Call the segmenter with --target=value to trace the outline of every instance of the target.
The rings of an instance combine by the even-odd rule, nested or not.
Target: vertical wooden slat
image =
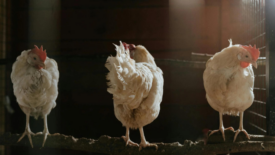
[[[268,113],[267,118],[268,130],[268,134],[274,136],[275,134],[275,103],[274,105],[275,99],[275,60],[274,62],[275,56],[275,22],[274,18],[275,12],[275,1],[271,0],[266,0],[266,35],[266,44],[267,64],[267,69],[266,67],[267,77],[266,75],[267,83],[266,81],[268,95],[267,98],[267,115]]]
[[[4,133],[5,131],[5,111],[4,111],[5,109],[3,101],[4,101],[5,91],[5,67],[4,65],[0,65],[0,135]],[[4,151],[5,147],[4,146],[0,146],[0,155],[4,155]],[[0,51],[1,55],[3,52],[4,51]]]
[[[267,134],[273,136],[275,135],[275,103],[274,105],[275,99],[275,69],[275,60],[274,62],[275,56],[275,22],[274,18],[275,12],[275,1],[273,0],[266,0],[265,3],[265,7],[266,13],[265,11],[266,24],[265,28],[266,32],[266,38],[265,36],[266,42],[266,49],[265,47],[267,62],[266,73],[266,77],[267,97],[267,106],[266,110],[267,116]],[[275,155],[275,153],[271,153],[268,155]]]
[[[50,57],[54,54],[58,54],[60,49],[59,50],[60,29],[59,30],[60,24],[60,0],[48,1],[50,0],[39,0],[41,1],[33,0],[29,0],[29,8],[28,13],[29,17],[28,24],[28,40],[29,48],[33,48],[33,45],[39,45],[37,46],[43,45],[44,47],[47,51],[49,57]]]
[[[5,51],[6,45],[5,47],[6,41],[6,0],[0,0],[0,59],[5,59]],[[5,87],[5,65],[0,65],[0,135],[4,133],[5,131],[5,109],[4,105]],[[4,146],[0,146],[0,155],[4,155],[5,148]]]

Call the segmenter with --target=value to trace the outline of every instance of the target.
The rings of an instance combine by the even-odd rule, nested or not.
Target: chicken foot
[[[126,127],[126,134],[127,135],[123,136],[122,137],[126,143],[126,146],[129,144],[133,146],[140,146],[138,144],[131,141],[129,135],[129,127]]]
[[[246,130],[243,128],[243,116],[244,112],[240,112],[240,120],[239,129],[236,131],[233,142],[235,142],[235,141],[237,137],[240,132],[244,132],[247,138],[250,139],[250,137]]]
[[[44,136],[42,147],[44,147],[45,141],[46,143],[47,135],[49,135],[48,127],[47,122],[47,115],[44,115],[44,128],[43,132]]]
[[[225,137],[224,132],[225,130],[229,130],[234,131],[234,128],[233,127],[229,127],[224,129],[223,123],[223,119],[222,116],[223,116],[222,112],[219,112],[219,115],[220,125],[218,130],[216,130],[210,131],[212,132],[208,135],[210,136],[215,133],[220,131],[222,134],[222,136],[225,142]]]
[[[139,128],[141,137],[141,141],[139,149],[139,152],[142,148],[149,147],[155,147],[157,151],[158,147],[156,144],[152,144],[146,141],[144,134],[143,127],[141,127]]]
[[[47,115],[44,115],[44,128],[43,132],[39,132],[33,135],[39,135],[43,134],[44,135],[42,147],[44,147],[48,134],[49,136],[50,134],[48,130],[47,121]]]
[[[29,114],[26,114],[26,127],[24,132],[20,138],[19,138],[17,142],[20,142],[25,136],[26,135],[27,135],[30,142],[32,149],[33,147],[33,145],[31,135],[35,135],[34,134],[30,129],[29,122]]]

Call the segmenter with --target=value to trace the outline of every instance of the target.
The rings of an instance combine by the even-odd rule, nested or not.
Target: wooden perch
[[[185,140],[184,145],[177,142],[173,143],[157,143],[158,147],[158,151],[154,147],[150,148],[146,148],[139,151],[139,148],[135,146],[125,146],[125,142],[122,138],[105,136],[101,136],[98,140],[83,138],[74,138],[73,136],[69,136],[63,135],[58,133],[49,135],[44,148],[49,148],[66,149],[109,154],[116,155],[114,154],[125,155],[129,154],[134,155],[138,154],[141,155],[170,155],[174,154],[179,155],[198,155],[202,154],[209,155],[230,153],[243,152],[275,152],[275,137],[267,136],[263,136],[251,135],[251,139],[247,142],[245,135],[240,133],[236,143],[232,143],[234,132],[228,130],[225,133],[227,141],[223,141],[220,133],[216,133],[210,136],[208,140],[208,144],[205,146],[203,141],[193,142],[189,140]],[[27,137],[23,138],[18,144],[17,141],[21,135],[17,134],[6,133],[0,136],[0,145],[17,145],[29,147],[31,146]],[[41,147],[43,140],[43,136],[38,134],[39,135],[32,136],[34,147]]]
[[[207,144],[215,144],[228,143],[232,143],[235,135],[235,132],[234,132],[230,130],[226,130],[225,133],[225,141],[223,140],[221,132],[218,132],[212,135],[208,138]],[[236,142],[253,141],[270,142],[275,142],[275,137],[273,136],[255,135],[250,135],[250,137],[249,141],[243,132],[240,132],[236,140]],[[209,131],[208,134],[209,135],[211,131]]]

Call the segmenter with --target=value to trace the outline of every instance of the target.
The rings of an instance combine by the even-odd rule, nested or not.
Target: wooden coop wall
[[[274,103],[275,85],[275,81],[274,77],[275,73],[274,71],[275,65],[274,59],[275,49],[275,30],[274,32],[275,27],[275,23],[274,19],[275,11],[274,9],[275,5],[275,1],[270,1],[266,0],[266,6],[265,4],[266,12],[265,10],[266,18],[266,54],[265,52],[266,58],[266,80],[267,98],[267,102],[266,106],[267,112],[267,134],[273,136],[275,135],[275,127],[274,123],[275,117],[275,107]]]
[[[0,0],[0,59],[2,59],[2,60],[6,58],[6,31],[7,11],[7,4],[6,0]],[[6,76],[5,67],[6,67],[4,64],[0,63],[0,134],[3,134],[5,131],[5,108],[4,104],[5,98],[5,80]],[[4,155],[5,151],[5,147],[4,146],[0,146],[0,155]]]

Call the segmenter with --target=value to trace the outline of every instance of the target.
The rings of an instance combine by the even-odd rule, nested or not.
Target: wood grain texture
[[[183,145],[177,142],[171,143],[155,143],[159,146],[157,150],[153,147],[146,148],[139,151],[139,148],[136,146],[125,146],[125,143],[123,139],[118,137],[111,137],[104,135],[97,140],[85,138],[76,138],[72,136],[63,135],[58,133],[48,136],[45,146],[47,148],[66,149],[100,153],[111,154],[117,154],[124,155],[128,154],[137,155],[135,154],[144,155],[161,155],[172,154],[183,155],[205,154],[210,155],[227,153],[246,152],[256,151],[261,152],[275,152],[275,137],[267,136],[255,135],[251,135],[251,139],[249,141],[245,140],[245,135],[240,133],[239,137],[235,143],[229,142],[223,142],[221,137],[218,133],[213,135],[211,142],[215,141],[216,144],[210,144],[204,145],[204,141],[194,142],[189,140],[185,140]],[[18,145],[23,146],[30,147],[28,139],[24,138],[21,142],[17,143],[17,141],[20,136],[19,134],[6,133],[0,136],[0,145]],[[41,147],[43,137],[40,133],[32,137],[33,141],[34,147]],[[234,136],[234,132],[226,132],[226,138],[232,140],[229,138]]]

